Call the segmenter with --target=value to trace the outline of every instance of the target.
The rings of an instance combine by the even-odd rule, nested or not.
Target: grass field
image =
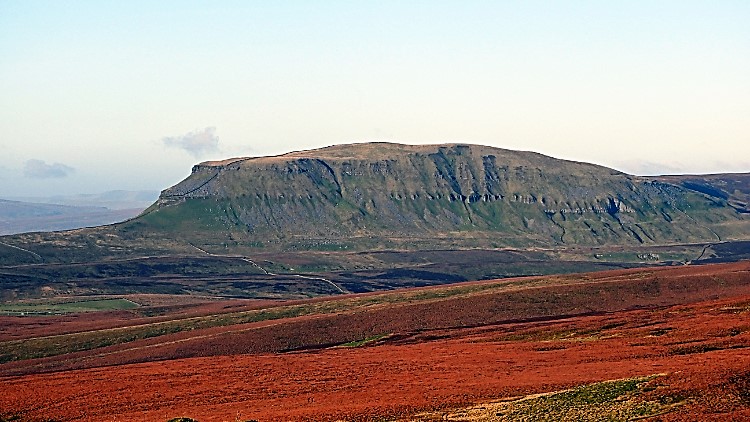
[[[90,312],[131,309],[137,308],[141,305],[127,299],[117,298],[109,298],[107,299],[97,299],[66,302],[58,300],[9,303],[0,304],[0,315],[19,315],[24,316],[77,313],[80,312]]]
[[[657,388],[649,385],[659,374],[650,376],[607,381],[585,385],[567,390],[543,394],[536,394],[521,398],[482,404],[448,412],[434,412],[417,415],[420,420],[438,420],[482,422],[487,421],[612,421],[639,420],[664,413],[683,403],[664,403],[642,399],[643,392]]]

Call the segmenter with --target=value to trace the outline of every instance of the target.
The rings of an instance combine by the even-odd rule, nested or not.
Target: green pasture
[[[63,302],[58,300],[52,301],[45,301],[0,303],[0,315],[17,315],[24,316],[77,313],[84,312],[92,312],[112,310],[118,310],[133,309],[141,306],[127,299],[119,298],[112,298],[110,299],[98,299]]]

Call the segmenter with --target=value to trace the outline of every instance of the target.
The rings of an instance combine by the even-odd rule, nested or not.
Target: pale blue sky
[[[114,189],[162,189],[183,179],[197,161],[243,155],[264,155],[347,142],[387,140],[409,143],[467,142],[534,151],[557,157],[598,163],[633,173],[750,171],[750,2],[744,1],[229,1],[0,1],[0,197],[96,192]]]

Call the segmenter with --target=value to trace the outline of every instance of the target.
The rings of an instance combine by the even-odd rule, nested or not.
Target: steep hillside
[[[163,192],[158,202],[140,218],[122,226],[122,230],[168,233],[222,249],[251,244],[259,247],[289,249],[340,249],[458,247],[481,247],[679,243],[717,241],[750,236],[750,220],[726,198],[659,179],[633,176],[599,166],[556,159],[538,154],[471,145],[408,145],[373,143],[336,146],[272,157],[248,158],[203,163],[194,167],[190,177]]]
[[[464,250],[514,248],[545,255],[534,262],[631,262],[681,262],[709,258],[723,260],[742,251],[731,245],[707,250],[704,245],[750,238],[750,217],[742,201],[750,192],[739,181],[730,186],[725,178],[706,178],[701,185],[675,177],[637,177],[596,165],[560,160],[539,154],[472,145],[405,145],[386,143],[368,143],[337,146],[270,157],[242,158],[197,164],[187,179],[163,191],[158,201],[136,218],[110,226],[51,233],[32,233],[0,237],[0,276],[19,283],[20,272],[37,281],[41,270],[36,267],[12,267],[21,264],[49,265],[137,259],[105,271],[65,267],[75,291],[75,277],[91,273],[93,278],[161,275],[157,257],[208,258],[201,262],[202,274],[229,276],[238,272],[225,266],[225,257],[249,266],[240,273],[303,272],[298,265],[277,265],[292,260],[291,250],[308,263],[307,273],[334,271],[349,281],[351,271],[384,269],[384,263],[360,251]],[[480,277],[550,273],[553,268],[540,269],[538,263],[511,271],[490,267],[471,273],[448,271],[450,277]],[[687,251],[657,251],[658,246],[692,244]],[[412,262],[398,268],[420,270],[420,266],[440,264],[434,261]],[[265,253],[266,264],[246,260]],[[745,175],[731,175],[741,181]]]
[[[750,174],[746,173],[730,173],[728,174],[692,175],[660,176],[657,179],[664,182],[676,184],[688,189],[725,201],[739,212],[747,214],[750,213]]]

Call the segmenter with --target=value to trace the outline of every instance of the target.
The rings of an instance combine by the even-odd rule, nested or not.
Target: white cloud
[[[188,152],[194,156],[199,157],[209,153],[216,152],[219,150],[218,146],[219,138],[215,135],[216,127],[206,127],[205,129],[193,131],[181,136],[171,137],[166,137],[162,138],[162,142],[165,146],[182,149]]]
[[[23,171],[25,176],[31,178],[65,178],[75,171],[75,169],[62,163],[57,163],[47,164],[45,161],[36,159],[31,159],[25,162]]]

